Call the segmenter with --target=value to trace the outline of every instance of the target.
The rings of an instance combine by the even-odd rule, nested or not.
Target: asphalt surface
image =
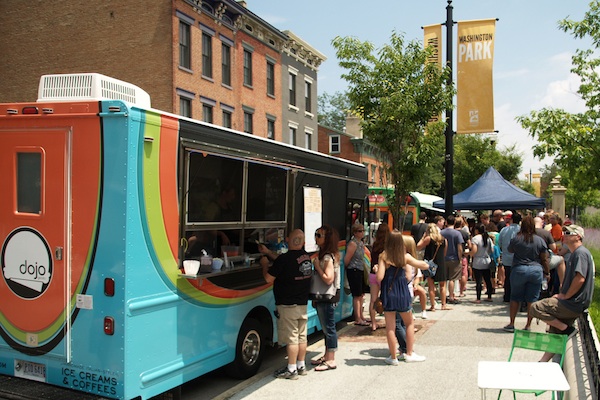
[[[426,361],[418,363],[402,363],[398,366],[387,365],[384,361],[389,354],[387,347],[384,329],[379,329],[373,333],[370,327],[355,326],[352,322],[339,331],[339,348],[336,354],[337,369],[321,372],[315,371],[308,361],[320,357],[324,350],[324,341],[320,340],[309,346],[307,360],[308,373],[296,380],[275,379],[272,375],[273,370],[266,371],[224,393],[215,399],[318,399],[353,399],[400,398],[404,400],[445,399],[474,399],[483,398],[477,383],[478,361],[507,361],[514,336],[502,329],[509,323],[508,304],[502,302],[503,289],[499,288],[493,298],[494,302],[471,303],[475,298],[474,282],[469,282],[466,297],[460,298],[461,304],[452,305],[453,310],[441,311],[439,303],[436,312],[427,312],[428,319],[420,319],[420,304],[417,299],[414,306],[416,331],[415,352],[427,357]],[[538,361],[541,353],[528,351],[514,354],[513,359],[520,361]],[[572,389],[565,398],[580,399],[593,397],[584,395],[585,390],[578,389],[571,383]],[[517,329],[525,327],[526,313],[518,313],[515,325]],[[533,321],[532,331],[545,332],[545,323]],[[498,390],[487,390],[487,398],[494,399],[498,397]],[[569,346],[580,347],[578,335],[571,339]],[[552,394],[547,391],[535,399],[550,399]],[[284,366],[287,362],[283,355],[274,369]],[[512,398],[512,393],[504,391],[501,398]],[[383,325],[383,317],[378,317],[378,322]]]

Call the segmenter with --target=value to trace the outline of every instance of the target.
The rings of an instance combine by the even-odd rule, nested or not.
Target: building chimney
[[[359,117],[352,115],[348,115],[347,114],[346,119],[345,133],[354,137],[362,139],[363,138],[363,134],[361,125],[361,121]]]
[[[244,0],[237,0],[238,3],[245,8],[247,8],[247,2]]]

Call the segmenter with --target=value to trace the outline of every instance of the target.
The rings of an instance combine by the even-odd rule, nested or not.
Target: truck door
[[[67,325],[71,313],[69,299],[70,288],[69,247],[68,234],[70,207],[68,192],[69,188],[69,162],[67,154],[70,131],[66,128],[58,129],[0,129],[0,170],[2,174],[0,181],[0,231],[2,279],[0,279],[0,313],[5,318],[0,320],[0,334],[10,346],[28,354],[52,354],[63,360],[68,358],[68,340],[60,340],[71,331]]]

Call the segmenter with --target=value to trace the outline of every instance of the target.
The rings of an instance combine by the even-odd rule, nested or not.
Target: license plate
[[[22,360],[15,360],[15,377],[18,377],[41,382],[46,382],[46,365]]]

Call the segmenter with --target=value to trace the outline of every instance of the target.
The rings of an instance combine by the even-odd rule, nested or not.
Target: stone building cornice
[[[289,30],[287,30],[282,32],[287,35],[288,39],[285,43],[283,49],[284,52],[309,68],[315,71],[317,71],[321,63],[327,59],[327,57]]]

